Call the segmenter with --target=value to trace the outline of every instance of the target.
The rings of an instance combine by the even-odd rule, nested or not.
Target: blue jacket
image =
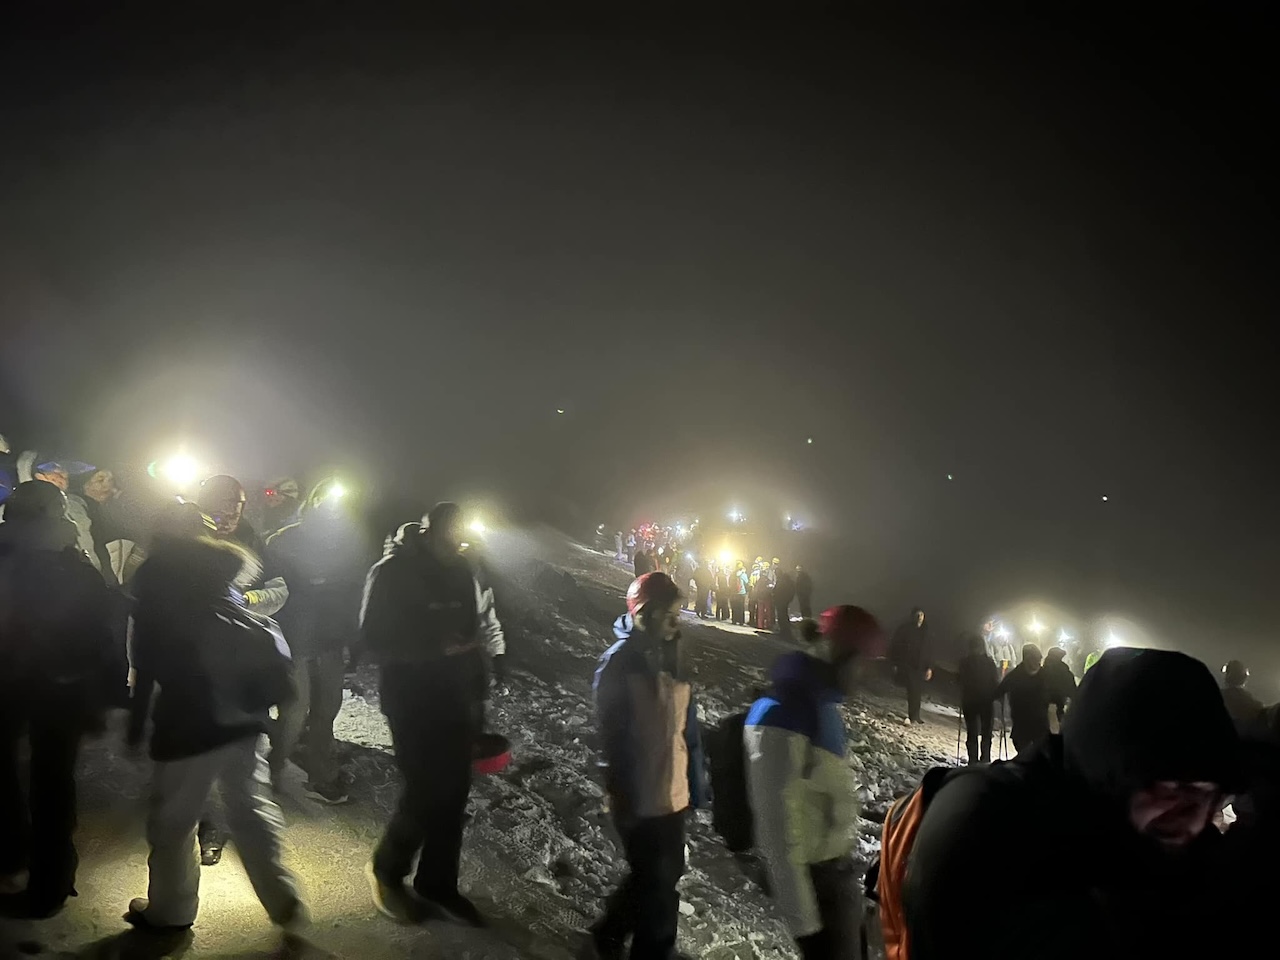
[[[696,706],[691,684],[679,674],[676,643],[660,644],[638,629],[630,616],[623,615],[613,629],[618,640],[602,657],[595,678],[594,688],[598,723],[602,742],[602,762],[607,790],[629,817],[646,818],[668,815],[701,805],[706,792],[703,785],[703,757]]]
[[[845,729],[839,706],[842,699],[832,665],[802,651],[782,656],[773,667],[774,695],[757,700],[748,713],[743,733],[757,850],[766,861],[776,901],[794,938],[812,935],[823,927],[809,866],[846,857],[853,849],[858,813],[852,772],[845,760]]]

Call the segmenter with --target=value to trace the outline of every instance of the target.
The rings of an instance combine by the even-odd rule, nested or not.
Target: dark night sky
[[[429,497],[484,492],[563,515],[633,521],[660,509],[806,511],[831,543],[818,566],[831,598],[863,600],[891,618],[913,600],[937,607],[948,629],[1018,597],[1045,597],[1082,615],[1117,610],[1211,659],[1244,652],[1280,676],[1270,600],[1280,536],[1273,486],[1275,233],[1273,37],[1250,11],[1200,11],[1048,21],[995,15],[858,23],[810,13],[779,22],[646,15],[611,23],[563,14],[536,24],[491,14],[486,23],[382,24],[314,13],[304,20],[186,24],[126,18],[11,24],[3,31],[4,147],[0,163],[0,431],[102,460],[145,460],[182,437],[250,476],[335,464],[368,477],[420,484]]]

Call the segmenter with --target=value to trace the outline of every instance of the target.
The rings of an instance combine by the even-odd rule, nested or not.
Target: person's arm
[[[480,637],[489,656],[495,659],[505,655],[505,637],[503,628],[496,614],[492,587],[482,587],[477,579],[475,585]]]
[[[606,791],[619,816],[625,817],[634,805],[635,797],[634,778],[635,760],[632,754],[630,732],[631,722],[625,674],[615,654],[606,658],[597,671],[595,682],[595,702],[601,741],[601,765]]]
[[[395,642],[395,619],[391,596],[394,573],[392,566],[395,560],[385,559],[371,566],[367,576],[360,609],[359,629],[361,649],[372,653],[376,660],[393,647]]]
[[[705,760],[695,696],[691,692],[685,720],[685,742],[688,755],[688,773],[690,800],[690,806],[695,809],[702,807],[708,799],[708,792],[705,773]]]
[[[1015,670],[1011,670],[1004,678],[999,681],[993,694],[993,701],[1001,701],[1007,694],[1011,685],[1011,681],[1016,672],[1016,667]]]
[[[265,582],[262,588],[247,591],[244,595],[246,607],[254,614],[265,617],[272,617],[284,607],[289,597],[289,592],[287,584],[284,578],[278,576]]]
[[[809,785],[804,775],[810,744],[803,735],[779,728],[756,725],[747,727],[744,737],[748,767],[747,776],[753,816],[756,848],[765,861],[772,886],[772,895],[794,939],[809,936],[822,931],[823,925],[803,843],[808,820],[804,814]]]

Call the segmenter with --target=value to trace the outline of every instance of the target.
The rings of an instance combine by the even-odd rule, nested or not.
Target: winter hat
[[[57,486],[46,481],[34,480],[19,484],[13,491],[6,504],[4,517],[7,522],[24,522],[59,519],[64,516],[66,508],[66,496]]]
[[[1066,650],[1061,647],[1055,646],[1048,651],[1045,657],[1046,662],[1052,662],[1065,660]]]
[[[651,572],[643,575],[632,582],[626,593],[626,602],[628,613],[633,616],[645,605],[650,602],[673,603],[679,600],[680,592],[674,581],[667,574],[660,572]]]
[[[821,635],[827,641],[833,662],[841,662],[855,656],[876,658],[883,655],[884,633],[875,617],[862,608],[850,605],[831,607],[822,614],[820,624]]]
[[[1022,649],[1022,662],[1032,662],[1038,664],[1042,664],[1044,659],[1043,655],[1038,646],[1033,643],[1027,643]]]

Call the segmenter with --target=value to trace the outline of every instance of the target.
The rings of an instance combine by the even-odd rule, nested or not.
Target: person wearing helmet
[[[1243,733],[1253,728],[1264,709],[1263,704],[1249,691],[1245,688],[1250,676],[1247,667],[1240,660],[1231,660],[1223,666],[1223,699],[1229,713],[1238,730]]]
[[[680,904],[677,884],[685,868],[685,819],[688,810],[699,806],[704,795],[701,741],[693,689],[685,675],[680,649],[680,591],[669,576],[656,571],[636,579],[626,593],[627,612],[614,623],[616,642],[602,657],[593,682],[602,750],[601,765],[609,808],[630,868],[630,874],[608,899],[604,914],[590,930],[596,954],[605,960],[623,957],[627,936],[633,938],[630,956],[636,960],[657,960],[674,956]]]
[[[434,917],[484,927],[485,921],[473,903],[458,890],[459,866],[475,742],[481,730],[488,680],[485,660],[505,655],[505,637],[494,608],[492,592],[483,589],[462,550],[464,525],[461,510],[456,503],[442,502],[431,509],[421,524],[405,524],[366,580],[360,625],[364,648],[380,666],[380,702],[392,734],[396,762],[404,782],[399,804],[365,871],[377,910],[401,923],[414,923]],[[412,894],[404,883],[417,858]]]
[[[317,483],[304,503],[299,521],[268,537],[265,553],[291,586],[289,601],[277,616],[292,649],[298,696],[293,702],[281,708],[278,722],[272,730],[271,772],[277,783],[305,728],[308,733],[306,796],[323,803],[338,804],[349,798],[334,755],[333,724],[342,705],[347,646],[357,647],[359,610],[365,576],[375,557],[375,550],[352,509],[350,496],[335,477]]]
[[[0,527],[0,673],[6,689],[0,700],[0,889],[6,894],[5,913],[41,918],[57,912],[74,892],[77,858],[73,842],[76,808],[75,766],[79,745],[86,732],[103,727],[111,649],[107,586],[77,546],[77,530],[65,516],[65,494],[48,482],[30,480],[17,486],[6,504],[5,521]],[[28,754],[29,790],[23,791],[20,772],[24,753]],[[18,876],[27,871],[25,891]]]
[[[857,833],[858,811],[854,782],[846,758],[846,735],[839,705],[853,689],[860,663],[880,654],[884,636],[874,616],[854,605],[829,608],[821,617],[819,641],[809,649],[785,654],[772,665],[772,691],[752,705],[745,720],[744,737],[748,759],[747,772],[756,846],[767,866],[773,896],[805,960],[858,957],[861,898],[850,859]]]
[[[273,567],[262,539],[243,516],[247,498],[243,485],[233,477],[221,475],[207,478],[199,487],[199,507],[213,522],[215,539],[229,540],[252,552],[263,572],[244,592],[244,602],[250,611],[261,616],[272,617],[283,608],[289,597],[287,582]]]
[[[733,624],[742,626],[746,624],[746,606],[750,588],[750,576],[743,561],[738,561],[731,580],[731,620]]]
[[[263,536],[268,539],[273,534],[299,521],[303,506],[300,487],[298,481],[290,477],[283,477],[270,484],[264,491],[264,502],[262,516]]]

